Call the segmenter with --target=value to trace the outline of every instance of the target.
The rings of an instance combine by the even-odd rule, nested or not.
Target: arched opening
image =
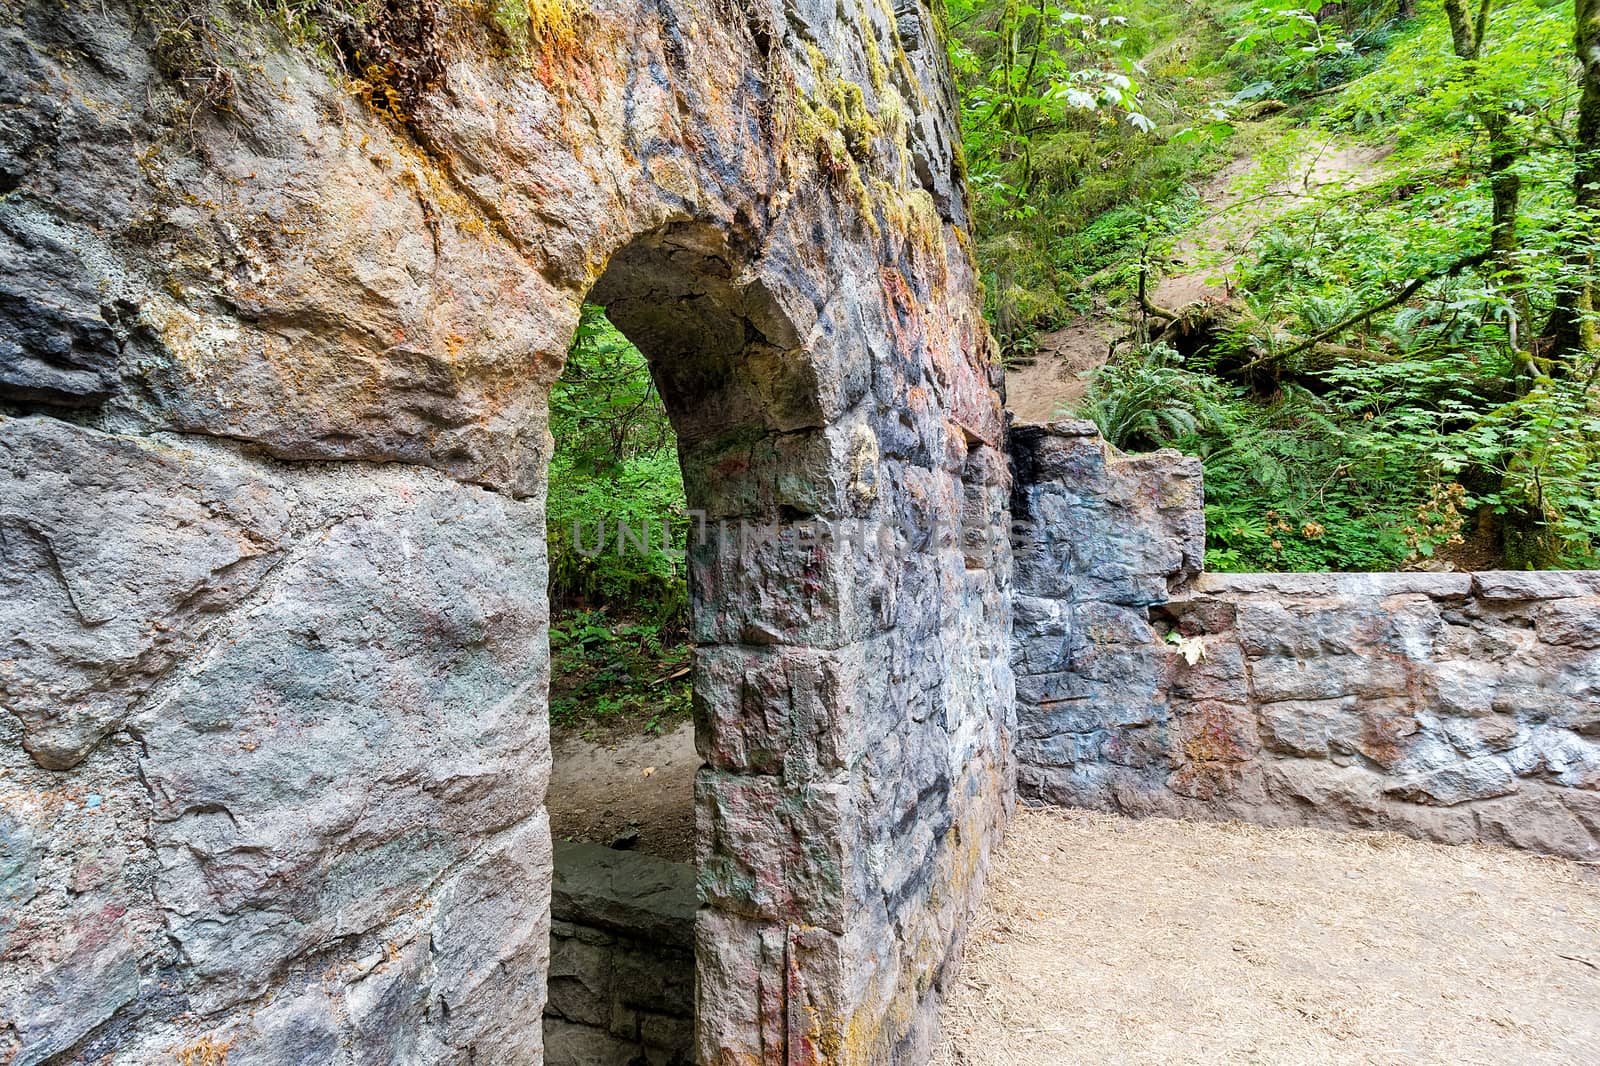
[[[550,425],[554,446],[549,467],[547,504],[551,654],[552,834],[556,841],[603,844],[618,850],[637,850],[672,862],[693,862],[692,777],[698,766],[692,734],[686,543],[689,522],[674,431],[644,355],[613,324],[598,305],[586,304],[563,372],[550,395]]]
[[[545,1059],[552,1065],[694,1061],[695,863],[732,846],[706,817],[696,834],[695,778],[713,741],[711,723],[743,714],[742,683],[701,677],[721,645],[759,641],[769,610],[758,588],[763,576],[741,566],[739,528],[793,519],[801,510],[779,484],[804,475],[792,445],[823,425],[814,382],[790,326],[762,286],[739,274],[740,257],[714,227],[678,223],[635,240],[616,254],[590,294],[566,370],[552,395],[550,495],[553,774],[548,799],[556,851]],[[689,715],[691,680],[700,740]]]

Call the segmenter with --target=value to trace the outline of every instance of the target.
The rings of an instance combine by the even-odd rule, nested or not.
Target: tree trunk
[[[1552,371],[1558,374],[1576,363],[1577,354],[1600,352],[1600,339],[1593,317],[1595,308],[1593,275],[1596,267],[1594,227],[1600,223],[1600,0],[1575,0],[1575,49],[1582,66],[1582,87],[1575,132],[1573,189],[1579,236],[1567,254],[1568,280],[1559,293],[1540,345],[1552,358]]]
[[[1498,285],[1509,294],[1512,306],[1510,342],[1514,351],[1524,348],[1531,332],[1528,324],[1531,315],[1523,272],[1517,259],[1518,243],[1516,228],[1521,192],[1520,176],[1512,170],[1518,153],[1507,137],[1508,117],[1503,111],[1491,111],[1479,116],[1489,134],[1490,152],[1488,171],[1492,200],[1490,243]]]
[[[1488,140],[1489,157],[1487,171],[1492,200],[1490,241],[1497,286],[1509,294],[1512,309],[1510,339],[1513,351],[1526,347],[1529,312],[1525,281],[1517,259],[1518,244],[1516,226],[1520,202],[1520,178],[1512,169],[1520,152],[1509,136],[1511,121],[1505,109],[1492,101],[1480,100],[1475,106],[1480,124],[1484,127]],[[1474,14],[1467,0],[1443,0],[1451,30],[1453,50],[1470,67],[1480,58],[1493,0],[1483,0]],[[1469,69],[1467,77],[1475,77],[1475,72]],[[1594,0],[1576,0],[1580,5]]]
[[[1444,5],[1451,29],[1453,49],[1458,58],[1468,62],[1476,61],[1481,44],[1470,12],[1464,0],[1444,0]]]

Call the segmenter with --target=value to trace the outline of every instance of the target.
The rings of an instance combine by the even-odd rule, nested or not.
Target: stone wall
[[[698,907],[694,867],[592,844],[555,843],[550,966],[544,1029],[546,1063],[556,1066],[686,1066],[694,1056],[694,927]]]
[[[951,87],[934,10],[922,2],[554,0],[519,25],[514,4],[313,4],[289,36],[252,4],[18,0],[0,9],[0,794],[0,1061],[140,1063],[228,1050],[228,1063],[539,1062],[549,931],[545,494],[548,399],[586,297],[601,302],[648,356],[679,434],[691,504],[721,522],[776,525],[777,538],[710,538],[691,558],[700,775],[699,1057],[705,1062],[915,1062],[927,1051],[939,999],[1012,792],[1008,549],[917,537],[914,530],[965,519],[1003,528],[1008,491],[995,360],[980,316]],[[887,553],[803,536],[815,521],[847,519],[912,530]]]
[[[1600,857],[1600,572],[1198,575],[1200,495],[1196,463],[1173,455],[1116,457],[1081,424],[1015,430],[1018,514],[1028,507],[1047,527],[1038,544],[1016,554],[1020,789],[1025,800],[1131,813],[1245,820],[1264,824],[1383,828],[1443,842],[1489,841],[1582,860]]]

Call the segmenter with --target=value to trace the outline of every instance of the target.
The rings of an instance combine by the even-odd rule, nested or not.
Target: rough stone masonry
[[[927,1057],[940,997],[1017,784],[1013,732],[1029,798],[1150,810],[1395,826],[1450,840],[1482,835],[1562,854],[1590,854],[1596,834],[1594,578],[1342,579],[1195,585],[1203,540],[1197,465],[1168,457],[1116,458],[1078,426],[1019,429],[1007,455],[994,354],[981,319],[953,104],[938,16],[923,0],[527,0],[327,0],[272,19],[246,0],[0,0],[0,965],[0,1064],[541,1063],[551,941],[545,524],[548,401],[585,299],[597,301],[648,356],[677,431],[690,503],[718,524],[772,527],[776,537],[711,537],[691,551],[698,748],[695,1057],[712,1066],[918,1063]],[[895,530],[893,550],[811,535],[818,519]],[[1013,558],[1007,537],[920,537],[919,529],[1010,530],[1013,511],[1036,532]],[[1207,653],[1183,668],[1167,632]]]
[[[1025,800],[1138,814],[1237,819],[1271,825],[1382,828],[1449,843],[1482,840],[1580,860],[1600,859],[1600,572],[1199,575],[1204,533],[1198,461],[1171,453],[1121,457],[1082,422],[1014,429],[1017,513],[1041,522],[1041,535],[1016,552],[1016,653],[1020,791]]]
[[[650,1066],[679,1066],[693,1061],[694,947],[698,904],[694,866],[600,845],[557,841],[555,845],[555,866],[551,908],[552,930],[547,1003],[543,1025],[547,1061],[598,1066],[646,1063]]]
[[[994,357],[980,315],[950,84],[937,17],[921,0],[718,2],[611,0],[293,5],[285,22],[246,2],[6,0],[0,7],[0,941],[0,1063],[540,1063],[550,936],[545,551],[546,406],[585,298],[601,302],[648,356],[678,430],[691,505],[717,519],[799,526],[819,517],[915,528],[1004,525],[1009,489]],[[700,776],[697,1055],[705,1064],[918,1062],[1011,795],[1008,546],[910,538],[881,553],[853,545],[711,539],[692,558]]]

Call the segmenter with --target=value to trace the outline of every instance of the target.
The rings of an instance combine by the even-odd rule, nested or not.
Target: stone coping
[[[1362,596],[1426,595],[1437,599],[1464,599],[1474,595],[1487,600],[1524,600],[1600,596],[1600,571],[1484,571],[1439,573],[1414,572],[1292,573],[1205,573],[1196,578],[1175,599],[1229,594],[1242,595]]]

